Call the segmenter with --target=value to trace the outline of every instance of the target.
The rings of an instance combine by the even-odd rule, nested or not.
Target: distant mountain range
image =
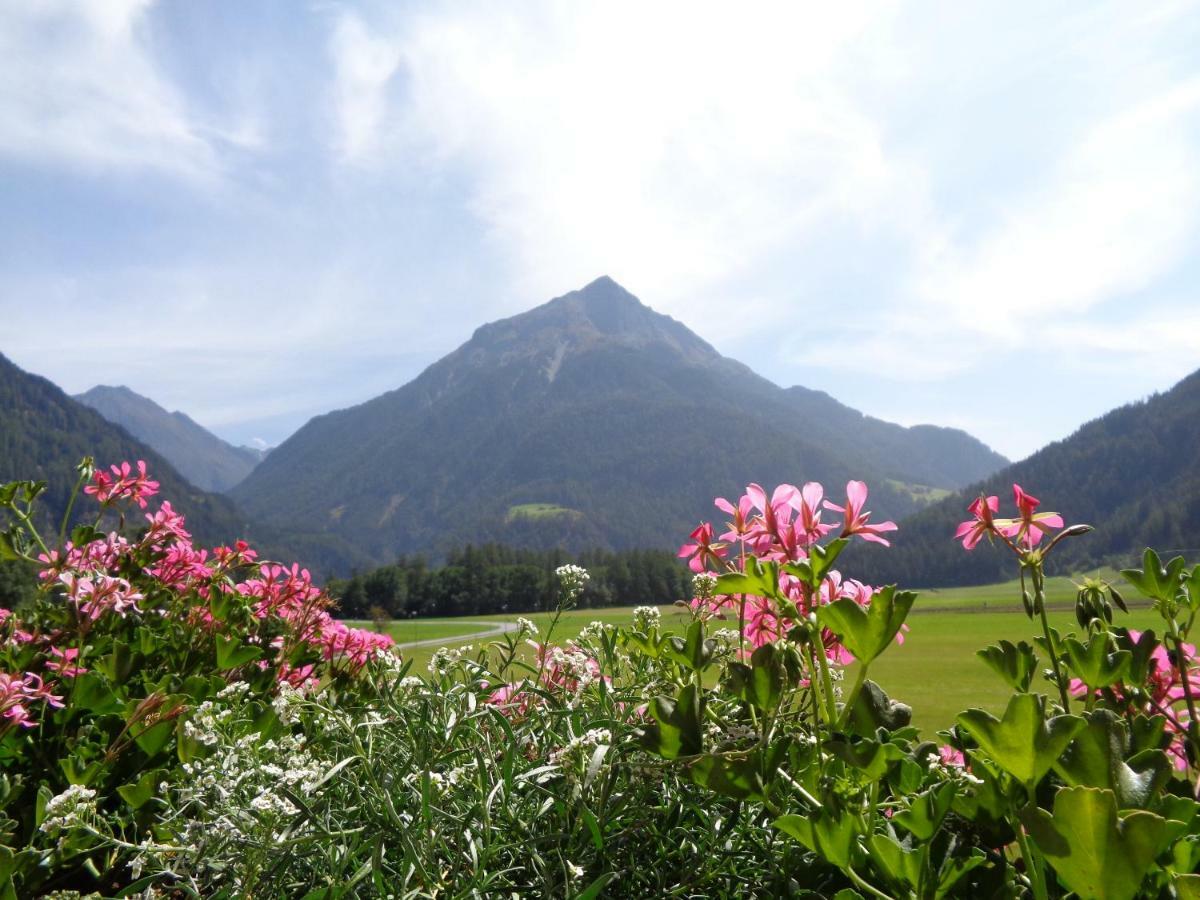
[[[264,451],[248,447],[236,447],[222,440],[179,411],[169,412],[153,401],[123,386],[115,387],[99,385],[73,398],[94,409],[108,420],[125,428],[129,433],[160,453],[191,483],[207,491],[224,492],[243,480],[265,455]]]
[[[1129,566],[1147,545],[1200,560],[1200,370],[1165,392],[1138,403],[1122,406],[1085,425],[1069,436],[904,520],[890,553],[871,555],[868,573],[873,580],[931,586],[984,583],[1015,575],[1012,554],[982,543],[969,554],[953,539],[956,524],[967,518],[966,506],[980,494],[999,496],[1004,509],[1012,510],[1012,483],[1017,483],[1043,501],[1042,509],[1062,512],[1068,524],[1092,524],[1097,531],[1072,539],[1058,548],[1050,563],[1060,574],[1104,563]]]
[[[182,476],[164,456],[94,410],[74,400],[45,378],[27,373],[0,354],[0,483],[17,479],[46,480],[48,487],[39,504],[39,526],[55,534],[76,480],[75,467],[84,456],[92,456],[98,465],[144,459],[153,478],[160,482],[159,499],[171,500],[173,506],[186,515],[189,530],[200,545],[228,544],[239,538],[251,540],[263,555],[284,561],[302,560],[321,575],[370,564],[372,560],[335,535],[306,533],[302,527],[269,525],[249,519],[228,497],[199,489]],[[88,502],[78,502],[75,517],[78,522],[95,515],[95,506]],[[142,521],[138,514],[130,524],[135,528]]]
[[[519,545],[622,548],[676,546],[699,518],[711,516],[713,495],[738,493],[747,482],[821,481],[836,494],[851,477],[869,480],[872,507],[879,516],[904,517],[938,496],[991,473],[1007,461],[963,431],[929,426],[906,428],[865,416],[816,391],[781,388],[727,357],[675,320],[655,312],[607,277],[520,315],[480,327],[469,341],[408,384],[356,407],[316,417],[276,449],[230,493],[250,515],[280,525],[297,522],[345,538],[381,560],[406,552],[442,550],[468,542],[497,541]]]
[[[204,544],[249,537],[270,557],[301,560],[323,575],[344,574],[417,551],[440,557],[454,547],[491,541],[528,548],[673,548],[701,518],[714,518],[713,495],[736,496],[747,482],[821,481],[835,498],[850,477],[868,481],[874,514],[903,521],[891,551],[856,548],[851,564],[871,581],[930,586],[985,582],[1012,575],[1012,560],[985,545],[968,554],[951,538],[971,499],[983,492],[1009,500],[1014,480],[1072,521],[1097,525],[1096,533],[1073,540],[1058,558],[1060,572],[1128,557],[1146,545],[1197,552],[1200,543],[1200,371],[1159,396],[1118,409],[1014,465],[962,431],[925,425],[906,428],[866,416],[823,393],[799,387],[781,388],[719,352],[680,323],[651,310],[607,277],[517,316],[480,327],[468,341],[404,386],[356,407],[316,417],[256,465],[247,449],[227,445],[188,419],[123,388],[95,388],[79,399],[104,411],[114,422],[0,356],[0,479],[43,478],[50,482],[46,516],[62,514],[79,457],[92,454],[100,464],[143,457]],[[229,493],[201,490],[192,479]]]

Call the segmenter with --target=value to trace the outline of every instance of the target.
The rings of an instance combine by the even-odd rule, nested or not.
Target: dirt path
[[[488,638],[516,631],[518,627],[516,623],[508,622],[500,623],[468,620],[460,623],[464,625],[480,625],[481,631],[464,634],[399,643],[394,644],[397,649],[405,649],[426,646],[447,646],[480,638]],[[408,624],[421,624],[416,620]]]

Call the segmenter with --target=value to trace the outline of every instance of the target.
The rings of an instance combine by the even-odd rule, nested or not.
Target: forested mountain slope
[[[1060,511],[1069,523],[1087,523],[1097,527],[1094,533],[1071,540],[1055,558],[1058,572],[1109,561],[1128,566],[1144,547],[1189,551],[1193,559],[1200,557],[1200,372],[1195,372],[1168,391],[1119,408],[1087,424],[1068,437],[905,520],[891,553],[872,555],[872,578],[929,586],[980,583],[1014,574],[1012,556],[982,544],[970,554],[952,539],[956,524],[966,518],[966,506],[980,493],[999,495],[1003,511],[1012,507],[1011,485],[1015,482],[1043,501],[1043,509]]]
[[[468,342],[403,387],[356,407],[317,417],[280,446],[231,493],[248,512],[277,523],[299,522],[345,537],[384,562],[402,552],[441,551],[470,542],[496,541],[522,547],[615,548],[675,546],[699,518],[711,515],[713,494],[740,492],[746,483],[821,480],[835,493],[851,478],[867,479],[872,486],[872,506],[880,516],[904,517],[921,505],[908,483],[953,487],[991,471],[1004,460],[964,433],[947,429],[908,429],[871,419],[813,392],[786,391],[718,352],[680,323],[653,311],[610,279],[601,278],[584,288],[509,319],[481,326]],[[953,460],[940,471],[934,457]],[[932,434],[939,451],[927,453]]]
[[[179,411],[169,412],[153,401],[125,387],[99,385],[73,398],[93,409],[163,455],[193,484],[207,491],[224,492],[240,482],[263,458],[262,452],[248,447],[236,447],[222,440]]]

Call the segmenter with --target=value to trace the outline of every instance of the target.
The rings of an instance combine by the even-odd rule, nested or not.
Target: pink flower
[[[136,611],[138,601],[143,600],[143,595],[137,592],[126,579],[114,577],[101,573],[95,573],[88,577],[83,577],[70,572],[66,572],[59,576],[58,580],[67,590],[67,596],[75,605],[82,616],[94,621],[106,612],[112,611],[123,617],[131,609]]]
[[[537,700],[537,696],[526,690],[524,682],[516,682],[506,684],[495,690],[486,698],[485,702],[490,705],[498,706],[503,714],[511,718],[526,716]]]
[[[803,534],[806,546],[815,543],[835,528],[833,525],[822,524],[820,507],[823,496],[823,486],[815,482],[808,482],[791,500],[792,505],[800,515],[794,527],[797,532]]]
[[[28,706],[30,701],[43,702],[55,708],[63,708],[62,697],[52,693],[51,686],[44,684],[39,676],[27,673],[23,676],[9,673],[0,673],[0,719],[9,727],[16,726],[27,728],[35,727],[37,723],[31,718]]]
[[[829,501],[824,501],[824,508],[843,513],[845,518],[841,533],[843,537],[858,535],[867,541],[890,546],[890,542],[881,536],[881,533],[898,530],[895,522],[887,521],[874,525],[868,524],[871,513],[862,511],[868,495],[868,489],[864,482],[852,480],[846,484],[847,500],[844,510]]]
[[[941,745],[939,748],[939,755],[941,762],[945,765],[957,768],[964,768],[966,764],[964,754],[960,751],[948,745]]]
[[[981,496],[973,501],[967,509],[974,518],[960,523],[955,534],[955,539],[961,539],[965,549],[972,551],[985,534],[1008,533],[1004,528],[1000,528],[993,514],[999,510],[999,499],[995,495],[986,497]],[[999,520],[1000,523],[1007,523],[1011,520]]]
[[[1040,501],[1035,497],[1025,492],[1018,484],[1013,484],[1014,499],[1020,514],[1019,523],[1015,531],[1016,538],[1030,547],[1036,546],[1045,534],[1049,533],[1050,529],[1060,529],[1065,525],[1062,517],[1056,513],[1035,513]]]
[[[703,572],[711,562],[714,568],[719,567],[721,559],[725,554],[725,544],[713,541],[713,526],[706,522],[701,524],[689,535],[691,543],[684,544],[679,550],[678,554],[679,558],[689,558],[689,568],[695,572]]]
[[[714,502],[715,506],[733,517],[727,524],[729,530],[720,536],[721,541],[730,543],[745,540],[749,530],[753,505],[751,498],[747,495],[743,495],[739,500],[737,507],[724,498],[716,498]]]
[[[63,651],[56,647],[49,647],[50,658],[44,665],[47,670],[58,672],[63,677],[73,677],[88,672],[86,668],[76,665],[79,654],[78,648],[69,648]]]
[[[95,496],[101,504],[106,505],[116,501],[129,500],[137,503],[142,508],[147,507],[146,498],[158,493],[159,483],[148,478],[145,461],[138,460],[136,475],[128,461],[123,462],[119,465],[110,465],[111,477],[100,468],[93,473],[93,483],[84,488],[85,493]]]
[[[190,533],[185,530],[185,518],[174,511],[169,501],[164,501],[157,512],[144,516],[151,525],[143,539],[146,544],[161,548],[169,538],[184,542],[188,542],[192,539]]]

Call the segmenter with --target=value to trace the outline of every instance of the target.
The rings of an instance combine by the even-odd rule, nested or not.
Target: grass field
[[[549,503],[527,503],[512,506],[507,510],[506,521],[510,522],[517,519],[551,519],[561,517],[574,517],[582,515],[576,510]]]
[[[891,696],[914,707],[914,723],[928,734],[952,724],[957,713],[974,705],[999,713],[1009,694],[1006,686],[975,656],[977,650],[1000,639],[1031,641],[1040,629],[1021,612],[1019,585],[1014,582],[1008,584],[921,592],[909,620],[910,630],[903,645],[892,648],[872,666],[872,676]],[[471,640],[461,636],[479,631],[479,626],[466,624],[463,620],[443,619],[391,623],[392,633],[400,642],[446,637],[448,646]],[[622,607],[596,610],[574,610],[563,615],[553,641],[567,640],[593,620],[622,625],[630,622],[633,609]],[[1051,622],[1063,632],[1075,628],[1073,615],[1074,589],[1068,578],[1056,578],[1046,581]],[[1155,627],[1156,613],[1146,608],[1133,608],[1128,616],[1117,613],[1120,623],[1138,628]],[[688,620],[687,612],[673,606],[662,606],[664,630],[682,630]],[[436,646],[413,647],[402,653],[422,673]],[[513,615],[475,616],[470,622],[512,622]],[[545,636],[551,614],[528,614]]]

